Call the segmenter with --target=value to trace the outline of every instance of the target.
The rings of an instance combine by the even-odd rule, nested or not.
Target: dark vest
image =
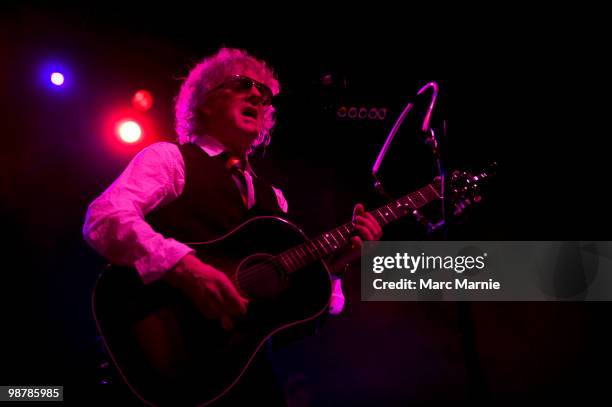
[[[196,242],[209,240],[222,235],[251,217],[268,215],[285,216],[278,204],[276,195],[270,185],[255,177],[253,179],[255,194],[255,205],[248,210],[243,203],[239,190],[230,172],[225,166],[224,155],[210,157],[198,145],[189,143],[178,146],[185,164],[185,185],[182,193],[177,199],[147,215],[146,220],[158,232],[182,242]]]

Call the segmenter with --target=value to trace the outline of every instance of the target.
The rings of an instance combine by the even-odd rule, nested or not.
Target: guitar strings
[[[322,235],[317,238],[305,241],[305,242],[291,249],[281,253],[254,266],[245,269],[241,274],[240,279],[238,279],[238,273],[235,275],[234,282],[247,284],[253,280],[257,275],[259,273],[266,268],[278,266],[290,273],[305,266],[314,261],[322,259],[320,252],[314,241],[319,239],[324,235]],[[308,248],[308,243],[311,243],[315,248],[313,258],[311,259],[306,258],[306,262],[303,261],[303,257],[297,253],[296,250],[302,246],[306,248],[305,252],[313,253],[312,249]],[[290,257],[292,263],[296,263],[297,269],[288,262],[282,260],[282,256],[289,256],[288,252],[296,252],[299,261],[296,262],[294,257]],[[345,238],[340,231],[339,233],[343,240],[336,248],[343,247],[349,243],[348,234]],[[350,232],[354,231],[352,223],[348,223],[336,229],[344,227]],[[284,262],[286,266],[282,266]]]
[[[260,272],[269,267],[280,267],[290,273],[304,267],[314,261],[321,260],[326,254],[321,257],[318,247],[314,241],[321,239],[325,234],[314,239],[308,240],[294,248],[281,253],[254,266],[244,269],[240,275],[236,273],[234,277],[234,282],[240,285],[246,286],[256,280]],[[282,256],[289,256],[288,253],[295,250],[302,245],[308,253],[315,253],[313,259],[308,259],[304,262],[301,255],[297,254],[297,263],[294,257],[289,257],[292,263],[296,263],[297,269],[286,261],[288,260],[283,261]],[[346,228],[351,233],[355,231],[352,223],[348,223],[337,228],[343,240],[336,248],[344,247],[348,244],[350,235],[346,237],[342,235],[341,228]],[[404,209],[404,213],[399,212],[402,216],[409,212]],[[314,248],[314,250],[308,247],[309,242]],[[396,220],[399,217],[395,215]]]
[[[294,248],[281,253],[254,266],[246,269],[240,274],[236,273],[233,281],[239,285],[247,285],[255,281],[260,273],[264,270],[271,267],[275,268],[280,267],[286,270],[287,274],[307,266],[310,262],[322,259],[314,241],[321,239],[325,235],[322,235],[314,239],[309,240]],[[431,201],[430,197],[423,193],[429,192],[426,187],[431,187],[431,184],[420,190],[396,200],[387,206],[396,219],[410,212],[404,207],[408,206],[411,210],[420,206],[415,205],[411,197],[417,198],[416,194],[420,193],[427,202]],[[313,253],[312,249],[308,248],[307,243],[312,244],[316,253],[313,260],[309,261],[309,258],[304,264],[301,255],[297,254],[297,263],[294,258],[290,256],[289,258],[292,263],[296,263],[298,267],[292,270],[294,267],[285,260],[286,267],[283,266],[283,255],[287,256],[289,252],[297,250],[298,247],[302,246],[306,248],[308,252]],[[350,233],[354,232],[354,228],[352,223],[348,223],[337,228],[341,236],[344,241],[336,248],[344,247],[349,241],[348,236],[344,237],[340,231],[341,227],[346,227]],[[400,204],[395,209],[400,209],[400,216],[395,215],[391,209],[391,204]],[[377,212],[385,224],[387,219],[380,214],[380,208],[370,212],[375,214]]]
[[[245,269],[238,279],[238,274],[237,272],[233,280],[240,285],[247,285],[256,280],[261,271],[269,267],[281,267],[282,269],[286,269],[282,264],[281,256],[286,253],[297,249],[298,246],[294,248],[279,254],[256,265]],[[297,268],[293,267],[286,262],[288,269],[285,271],[289,274],[302,268],[315,261],[322,260],[317,253],[313,259],[306,259],[306,262],[302,261],[298,254]],[[338,245],[338,248],[346,246],[350,241],[343,237],[345,241]],[[305,245],[313,240],[310,240],[305,242],[300,246]]]

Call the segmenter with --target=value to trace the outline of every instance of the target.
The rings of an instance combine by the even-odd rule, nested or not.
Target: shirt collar
[[[214,138],[210,136],[205,135],[201,135],[196,138],[195,143],[201,147],[210,157],[214,157],[226,151],[227,149],[221,142]]]
[[[194,142],[203,149],[205,153],[211,157],[215,157],[227,151],[227,147],[218,140],[213,137],[206,135],[200,135],[195,138]],[[251,172],[253,172],[248,159],[245,156],[245,169]]]

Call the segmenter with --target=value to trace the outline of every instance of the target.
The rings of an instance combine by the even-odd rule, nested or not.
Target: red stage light
[[[132,103],[133,107],[141,111],[145,111],[149,110],[152,106],[153,102],[153,96],[149,91],[145,90],[138,90],[134,95],[132,99]]]

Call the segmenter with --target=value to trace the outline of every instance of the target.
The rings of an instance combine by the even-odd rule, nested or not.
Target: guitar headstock
[[[480,188],[486,182],[495,174],[497,163],[493,162],[488,168],[478,172],[474,172],[455,170],[451,174],[447,179],[446,190],[446,198],[451,202],[454,209],[454,215],[460,215],[468,206],[479,203],[482,199]],[[440,180],[437,176],[434,184],[440,191]]]

